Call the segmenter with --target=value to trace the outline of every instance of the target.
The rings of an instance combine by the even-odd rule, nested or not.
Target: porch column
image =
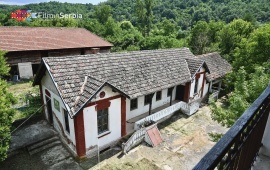
[[[122,137],[126,135],[126,98],[123,96],[121,96],[121,135]]]
[[[170,99],[170,107],[172,104],[172,94],[171,92]]]
[[[206,73],[204,73],[203,78],[202,87],[201,94],[201,98],[205,96],[203,96],[204,90],[204,85],[206,82]]]
[[[213,92],[212,87],[213,81],[211,81],[209,87],[209,92],[212,93]]]
[[[185,89],[184,100],[186,103],[189,103],[190,92],[191,82],[187,82],[185,85]]]
[[[153,94],[150,94],[150,100],[151,98],[149,105],[149,115],[151,115],[152,101],[152,99],[155,93],[151,93]]]
[[[218,94],[217,98],[218,98],[220,91],[222,83],[222,80],[220,80],[218,88]]]
[[[74,118],[74,127],[76,143],[76,148],[77,154],[79,158],[83,158],[86,154],[85,136],[84,125],[84,121],[83,110],[81,110]]]

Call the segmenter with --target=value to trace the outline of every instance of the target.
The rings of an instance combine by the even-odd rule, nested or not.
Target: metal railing
[[[262,140],[264,132],[268,118],[270,110],[270,84],[256,101],[252,104],[236,122],[222,138],[216,144],[201,160],[194,168],[194,170],[229,169],[239,169],[241,170],[250,169],[253,164],[262,145]]]
[[[144,128],[140,129],[134,132],[132,136],[130,137],[128,141],[122,144],[122,150],[125,154],[131,149],[143,141],[145,136],[146,130],[147,129]]]
[[[137,130],[141,128],[146,122],[152,122],[150,121],[159,122],[160,120],[164,120],[167,116],[168,117],[174,113],[174,112],[178,110],[182,107],[186,105],[186,103],[181,101],[177,103],[162,110],[155,113],[144,118],[139,120],[140,121],[136,121],[134,125],[134,129]]]

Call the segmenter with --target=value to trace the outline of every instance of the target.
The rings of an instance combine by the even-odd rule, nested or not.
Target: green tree
[[[15,98],[11,95],[13,94],[9,93],[7,89],[8,85],[5,80],[2,79],[2,76],[4,76],[8,75],[9,71],[9,67],[8,67],[4,57],[5,52],[0,51],[0,99],[0,118],[1,116],[0,123],[0,161],[3,161],[7,156],[7,152],[9,147],[10,137],[10,130],[12,123],[12,119],[14,115],[15,111],[15,110],[11,108],[11,105],[15,103]]]
[[[232,56],[234,49],[239,46],[239,44],[243,38],[247,38],[253,30],[254,29],[251,23],[248,22],[241,19],[236,19],[238,20],[234,20],[224,27],[219,33],[219,38],[220,42],[219,44],[222,54],[228,54],[231,56]],[[231,58],[230,57],[229,61],[233,61],[235,59]]]
[[[154,0],[136,0],[136,10],[137,22],[139,26],[141,33],[142,31],[143,36],[148,36],[151,30],[152,26],[153,18],[153,14]]]
[[[237,75],[235,81],[233,82],[235,87],[234,91],[230,94],[229,95],[227,102],[228,107],[226,109],[221,107],[214,103],[211,104],[212,114],[213,118],[219,122],[223,125],[229,127],[233,125],[235,121],[239,118],[250,105],[258,97],[267,86],[268,85],[270,80],[270,76],[269,74],[265,72],[265,68],[263,67],[257,66],[254,73],[250,74],[246,72],[244,67],[241,67],[238,71],[233,73],[233,74]]]
[[[97,18],[99,22],[103,24],[106,23],[109,18],[110,17],[111,17],[112,10],[111,6],[103,4],[102,4],[98,6],[96,6],[95,11],[95,17]]]
[[[189,43],[189,45],[191,49],[194,54],[203,54],[205,52],[205,48],[210,44],[210,40],[209,33],[210,29],[208,25],[205,21],[199,21],[194,27],[191,32]]]
[[[249,38],[244,38],[239,45],[239,47],[235,51],[233,63],[234,68],[237,69],[241,67],[242,66],[246,66],[246,70],[250,73],[254,71],[254,67],[257,65],[266,65],[270,63],[270,57],[269,59],[270,53],[270,48],[269,50],[270,42],[270,24],[268,24],[258,28],[251,33]]]

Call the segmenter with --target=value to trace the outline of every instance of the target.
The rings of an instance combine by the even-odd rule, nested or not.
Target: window
[[[137,104],[138,104],[137,100],[138,102],[137,97],[136,99],[132,99],[130,102],[130,110],[138,109],[137,108]]]
[[[146,95],[144,99],[144,105],[145,105],[149,104],[152,99],[152,95],[150,94],[148,95]]]
[[[194,94],[197,93],[198,85],[198,80],[200,79],[196,79],[195,82],[194,90]]]
[[[64,109],[63,108],[64,115],[64,119],[65,123],[64,121],[65,125],[65,130],[69,133],[70,133],[69,120],[68,116],[68,112]]]
[[[156,93],[156,101],[162,100],[161,99],[162,93],[163,92],[159,91],[157,92]]]
[[[109,130],[108,127],[108,108],[100,110],[97,113],[98,130],[98,134],[100,134]]]
[[[175,87],[172,87],[168,89],[167,93],[167,97],[171,96],[172,94],[173,88]]]

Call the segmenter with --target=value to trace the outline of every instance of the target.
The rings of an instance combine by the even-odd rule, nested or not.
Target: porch
[[[219,169],[243,169],[266,170],[270,169],[270,119],[269,115],[270,109],[270,84],[265,90],[235,123],[229,130],[216,144],[201,160],[194,168],[194,170]]]
[[[148,116],[149,116],[149,112],[146,112],[140,115],[130,119],[126,121],[126,128],[127,134],[131,134],[135,131],[134,126],[135,126],[135,122],[136,122]],[[170,105],[170,103],[167,103],[163,105],[154,109],[151,111],[151,115],[164,109],[169,107]],[[172,105],[176,104],[177,103],[181,101],[177,100],[174,100],[173,102],[172,100]]]

